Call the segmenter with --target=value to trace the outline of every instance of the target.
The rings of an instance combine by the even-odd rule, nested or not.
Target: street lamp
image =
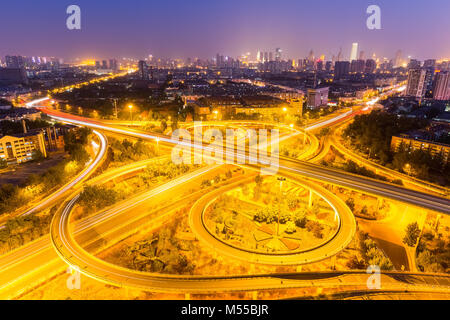
[[[132,105],[128,105],[128,107],[130,111],[130,121],[132,121],[132,112],[133,106]]]
[[[280,181],[280,186],[279,193],[280,191],[279,200],[278,212],[277,227],[277,231],[276,235],[278,239],[279,236],[279,231],[280,217],[281,207],[282,189],[282,184],[285,180],[286,182],[286,178],[282,177],[278,177],[277,180]]]

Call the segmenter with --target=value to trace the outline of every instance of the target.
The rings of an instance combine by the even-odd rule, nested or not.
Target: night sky
[[[149,54],[174,58],[198,57],[210,58],[219,52],[225,55],[236,56],[250,51],[254,56],[257,50],[271,51],[280,46],[285,57],[304,58],[312,48],[316,55],[325,54],[328,59],[342,47],[344,58],[348,58],[352,42],[358,42],[361,50],[366,51],[366,57],[376,52],[378,57],[392,58],[398,49],[402,49],[404,57],[410,55],[419,59],[434,58],[450,58],[450,0],[307,0],[145,0],[70,0],[11,0],[0,3],[0,55],[13,54],[74,58],[145,57]],[[69,31],[66,27],[66,9],[71,3],[81,6],[82,26],[81,31]],[[367,30],[366,25],[366,9],[371,3],[381,6],[382,30]]]

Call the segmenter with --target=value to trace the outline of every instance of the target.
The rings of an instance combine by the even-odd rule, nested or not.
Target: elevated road
[[[208,231],[204,221],[204,213],[206,208],[219,196],[236,187],[240,184],[230,184],[214,191],[202,197],[192,206],[189,217],[189,223],[192,230],[198,239],[213,250],[237,259],[252,263],[276,265],[300,265],[315,262],[329,258],[340,252],[350,243],[354,236],[356,231],[356,225],[355,218],[353,214],[343,201],[327,190],[321,187],[316,184],[300,180],[296,175],[288,175],[289,180],[311,190],[319,197],[323,198],[334,210],[338,225],[336,232],[328,239],[316,247],[305,250],[297,250],[289,252],[279,253],[266,253],[243,249],[225,242],[217,238]]]
[[[421,192],[408,189],[392,184],[352,174],[342,171],[328,168],[302,161],[282,158],[279,164],[280,173],[283,174],[287,172],[301,175],[315,180],[329,183],[374,195],[377,195],[399,201],[447,214],[450,214],[450,200]],[[56,119],[77,124],[122,134],[153,141],[157,140],[161,143],[172,145],[183,145],[183,143],[163,135],[144,133],[140,131],[127,128],[112,127],[87,119],[60,113],[46,108],[44,111]],[[187,146],[198,149],[205,149],[205,146],[189,143]],[[245,157],[246,162],[250,162],[248,156]]]

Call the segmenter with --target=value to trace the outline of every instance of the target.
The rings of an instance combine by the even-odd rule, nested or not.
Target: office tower
[[[281,48],[276,48],[275,53],[275,60],[279,62],[280,61],[282,60],[282,52]]]
[[[9,68],[23,68],[25,65],[24,61],[24,57],[20,56],[6,56],[5,59],[6,67]]]
[[[400,50],[399,49],[396,53],[396,54],[394,62],[394,67],[396,68],[402,66],[402,51]]]
[[[149,79],[148,74],[148,67],[145,61],[144,60],[140,60],[138,63],[138,75],[141,80],[147,80]]]
[[[258,51],[257,54],[257,62],[262,62],[263,58],[263,53],[260,51]]]
[[[436,73],[434,82],[433,93],[433,98],[436,100],[450,100],[450,72],[446,71],[444,72],[440,72]]]
[[[435,69],[436,65],[436,60],[434,59],[427,59],[429,60],[425,60],[424,63],[423,67],[426,68],[431,68]]]
[[[353,73],[363,73],[365,69],[365,61],[363,60],[353,60],[351,63],[350,71]]]
[[[415,59],[410,59],[410,61],[408,65],[408,69],[416,69],[421,67],[421,62]]]
[[[331,71],[333,63],[331,62],[333,61],[327,61],[325,66],[325,70],[329,72],[330,71]]]
[[[118,70],[117,60],[115,59],[110,59],[109,62],[109,66],[111,70],[116,71]]]
[[[315,59],[313,50],[311,49],[308,56],[308,61],[313,62],[314,60]]]
[[[335,63],[334,74],[334,78],[338,80],[348,75],[350,68],[350,62],[346,61],[338,61]]]
[[[262,62],[268,62],[269,60],[269,53],[268,52],[264,52],[264,61]]]
[[[365,51],[360,51],[359,58],[359,60],[365,60]]]
[[[267,61],[273,61],[273,52],[269,52],[269,60]]]
[[[418,98],[423,98],[424,95],[426,91],[426,80],[428,72],[428,69],[420,68],[409,69],[407,84],[407,88],[405,92],[405,96],[410,96]]]
[[[100,61],[95,61],[95,65],[96,69],[99,69],[101,65],[100,66]]]
[[[316,65],[316,69],[319,71],[322,71],[323,69],[323,61],[321,60],[319,60]]]
[[[107,62],[107,60],[103,60],[102,63],[102,69],[108,69]]]
[[[376,61],[372,59],[368,59],[367,61],[366,59],[365,69],[365,73],[374,73],[376,69]]]
[[[428,63],[429,66],[427,67],[422,67],[427,70],[427,74],[425,80],[425,84],[426,92],[432,92],[433,88],[433,81],[435,76],[435,72],[436,70],[434,64],[432,64]]]
[[[358,48],[358,43],[354,43],[353,42],[352,47],[350,58],[350,61],[357,60]]]

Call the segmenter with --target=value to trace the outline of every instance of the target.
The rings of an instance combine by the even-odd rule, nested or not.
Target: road
[[[352,174],[342,171],[328,168],[298,160],[294,160],[280,159],[279,169],[307,177],[315,180],[329,183],[374,195],[377,195],[395,200],[409,203],[418,206],[448,214],[450,213],[450,201],[447,199],[404,188],[388,183]],[[46,108],[42,110],[57,120],[64,121],[113,132],[153,141],[157,140],[161,143],[172,145],[184,145],[198,149],[204,149],[209,147],[189,143],[184,143],[163,135],[145,133],[135,129],[114,127],[105,125],[100,122],[88,119],[65,114]],[[246,162],[250,162],[248,156],[245,156]]]
[[[275,265],[300,265],[315,262],[326,259],[335,255],[345,248],[350,243],[354,236],[356,231],[356,222],[353,214],[343,201],[327,190],[321,187],[316,184],[301,180],[295,175],[287,175],[286,177],[294,183],[301,185],[303,188],[312,190],[317,196],[322,198],[334,209],[338,222],[338,228],[335,234],[325,242],[313,248],[308,248],[308,250],[298,250],[287,253],[262,253],[244,249],[225,243],[214,236],[207,230],[203,219],[204,213],[204,209],[210,205],[217,197],[238,186],[237,184],[229,184],[206,195],[201,198],[192,206],[189,217],[189,225],[196,236],[203,244],[220,253],[231,257],[251,263],[257,263]]]
[[[170,221],[168,213],[172,213],[176,209],[184,207],[202,194],[191,194],[186,186],[191,181],[196,181],[199,186],[203,178],[212,179],[218,170],[213,167],[206,167],[159,186],[154,189],[142,193],[132,198],[117,204],[111,208],[99,212],[94,215],[73,223],[73,233],[77,242],[84,247],[95,248],[99,249],[98,244],[105,244],[105,239],[111,239],[111,234],[115,234],[121,240],[128,232],[132,232],[141,226],[156,221],[147,219],[150,212],[161,211],[166,213],[158,215],[156,220]],[[13,298],[30,289],[57,274],[65,271],[67,265],[60,259],[51,243],[50,236],[47,235],[0,257],[0,298],[5,299]],[[143,169],[150,163],[163,159],[164,157],[146,160],[109,171],[89,181],[90,184],[100,184]],[[71,196],[76,196],[80,190],[74,192]],[[177,196],[173,196],[174,191]],[[155,206],[159,206],[157,211]]]
[[[26,216],[46,208],[67,196],[68,194],[73,188],[81,186],[83,182],[87,180],[98,168],[101,164],[104,159],[105,159],[107,147],[107,140],[105,136],[101,133],[95,130],[92,132],[96,135],[100,142],[100,146],[98,147],[98,151],[94,159],[90,161],[87,167],[84,169],[70,181],[66,184],[48,196],[36,203],[28,204],[28,207],[33,206],[24,212],[19,213],[18,216]],[[4,223],[0,228],[1,229],[5,227]]]

